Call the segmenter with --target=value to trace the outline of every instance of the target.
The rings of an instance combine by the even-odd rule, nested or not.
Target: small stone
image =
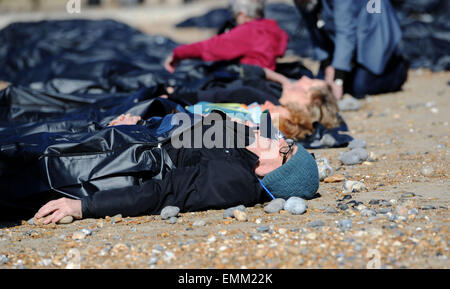
[[[338,208],[343,211],[347,210],[349,207],[347,204],[338,204]]]
[[[47,267],[49,266],[53,263],[52,259],[42,259],[40,262],[40,264],[43,264],[41,265]]]
[[[396,211],[395,211],[397,215],[402,216],[407,216],[408,214],[408,210],[407,208],[402,206],[398,206],[396,209]]]
[[[267,226],[259,226],[257,229],[258,232],[265,232],[269,231],[269,227]]]
[[[72,216],[65,216],[65,217],[61,219],[61,220],[56,223],[60,224],[68,224],[72,223],[74,219],[73,218]]]
[[[246,209],[244,205],[238,205],[240,206],[233,207],[226,209],[223,213],[223,217],[224,219],[229,218],[233,218],[234,216],[234,211],[236,210],[245,211],[245,209]]]
[[[333,170],[329,163],[328,159],[324,158],[320,158],[316,160],[316,161],[319,173],[319,177],[320,181],[322,181],[333,174]]]
[[[369,152],[369,156],[367,160],[369,162],[376,162],[378,159],[377,155],[373,152]]]
[[[172,224],[173,224],[177,223],[178,219],[177,217],[170,217],[169,219],[169,223]]]
[[[377,200],[373,199],[369,201],[369,205],[378,205],[380,202],[380,200]]]
[[[335,175],[325,178],[324,181],[326,183],[333,183],[340,182],[345,180],[345,176],[338,174],[336,175]]]
[[[112,224],[116,224],[117,223],[122,222],[122,216],[123,215],[120,214],[116,215],[110,218],[112,219],[110,220]]]
[[[408,193],[403,193],[401,196],[401,198],[409,198],[417,196],[414,194],[416,193],[410,192],[406,192]]]
[[[175,217],[179,215],[180,210],[178,207],[172,206],[168,206],[164,208],[163,209],[160,215],[163,220],[169,219],[171,217]]]
[[[258,240],[262,240],[262,236],[258,234],[252,234],[251,237],[252,239],[258,241]]]
[[[268,204],[264,207],[264,211],[269,214],[278,213],[282,210],[286,202],[284,199],[279,198],[273,200]]]
[[[413,208],[408,211],[408,215],[418,215],[419,211],[415,208]]]
[[[370,217],[376,216],[376,214],[377,214],[375,210],[369,209],[365,209],[360,211],[361,215],[361,216]]]
[[[344,111],[356,111],[360,109],[361,105],[359,101],[355,98],[351,97],[352,96],[346,95],[348,96],[338,102],[338,104],[339,110]]]
[[[34,217],[30,219],[27,221],[28,224],[32,226],[35,225],[34,218]]]
[[[158,260],[159,259],[155,257],[151,257],[148,262],[148,263],[150,266],[155,265],[157,264]]]
[[[256,224],[261,224],[262,222],[263,221],[259,218],[258,217],[255,221]]]
[[[338,227],[342,230],[344,231],[347,230],[352,229],[353,225],[352,221],[347,219],[345,219],[343,220],[338,223]]]
[[[9,262],[10,261],[8,257],[5,255],[0,255],[0,265],[3,265]]]
[[[235,210],[234,212],[234,216],[238,221],[242,222],[246,222],[248,219],[247,214],[244,212],[239,210]]]
[[[206,224],[207,223],[203,220],[198,220],[194,222],[193,225],[194,226],[205,226]]]
[[[362,211],[367,209],[367,207],[366,206],[362,204],[358,204],[357,206],[356,204],[356,209],[361,212]]]
[[[433,176],[434,172],[434,169],[432,167],[428,166],[427,166],[423,168],[422,167],[421,174],[426,177],[430,177]]]
[[[361,148],[357,148],[350,151],[342,153],[339,157],[339,160],[345,165],[354,165],[359,164],[367,160],[369,156],[368,152],[365,149]]]
[[[175,254],[171,251],[165,251],[164,253],[163,260],[166,262],[171,262],[174,258],[175,260]]]
[[[315,240],[317,238],[317,234],[313,232],[309,233],[305,236],[305,237],[310,240]]]
[[[315,228],[316,227],[321,227],[325,225],[326,224],[322,221],[318,220],[310,222],[307,225],[307,227]]]
[[[386,214],[391,212],[391,208],[381,208],[377,210],[377,213],[380,214]]]
[[[431,205],[425,205],[427,206],[423,206],[422,205],[421,210],[434,210],[437,208],[435,206]]]
[[[359,192],[366,189],[366,187],[364,184],[364,183],[357,181],[352,181],[348,180],[344,182],[343,189],[343,193],[346,194],[346,193]]]
[[[365,149],[367,145],[366,141],[361,139],[355,139],[349,143],[348,148],[353,149],[357,148],[361,148]]]
[[[307,206],[305,200],[302,199],[297,197],[291,197],[285,202],[284,206],[284,210],[294,215],[298,215],[303,214],[306,210]]]
[[[324,213],[331,214],[335,214],[339,212],[334,208],[330,207],[329,207],[325,209]]]

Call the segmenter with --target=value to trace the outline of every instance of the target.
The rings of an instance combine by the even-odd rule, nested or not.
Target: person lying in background
[[[216,88],[190,93],[177,92],[173,90],[163,97],[179,102],[185,102],[194,104],[199,103],[239,103],[247,105],[255,103],[259,104],[264,112],[267,108],[273,116],[273,120],[283,134],[287,137],[296,140],[300,140],[313,133],[315,122],[320,122],[325,128],[330,129],[337,127],[340,123],[337,102],[331,91],[330,87],[325,81],[313,79],[304,76],[299,80],[293,82],[282,75],[272,71],[266,70],[267,79],[281,83],[283,87],[281,97],[279,98],[261,90],[253,88],[249,86],[238,86],[235,88]]]
[[[237,23],[236,27],[227,32],[209,39],[188,45],[182,45],[175,48],[172,54],[168,56],[165,62],[165,67],[167,71],[173,73],[180,62],[185,59],[201,59],[205,61],[221,61],[239,59],[239,63],[261,66],[259,67],[275,70],[276,64],[276,59],[283,56],[287,48],[289,38],[286,32],[279,27],[276,21],[264,18],[265,0],[230,0],[230,8]]]
[[[315,160],[303,147],[296,145],[293,141],[282,138],[269,138],[261,136],[261,131],[232,121],[224,115],[219,115],[220,122],[216,114],[212,113],[205,117],[201,126],[202,140],[211,127],[211,120],[214,119],[214,126],[227,137],[231,134],[235,138],[231,145],[223,138],[224,146],[208,148],[204,145],[199,148],[183,147],[177,148],[170,142],[161,143],[161,154],[170,158],[173,167],[159,179],[152,178],[126,188],[97,191],[93,195],[85,196],[78,200],[65,198],[50,201],[39,209],[35,216],[36,220],[45,224],[57,222],[66,216],[72,216],[77,219],[86,218],[96,218],[121,214],[125,216],[137,216],[147,214],[158,214],[165,206],[177,206],[183,212],[213,209],[223,209],[241,204],[248,206],[267,201],[271,198],[287,198],[295,196],[310,200],[316,193],[319,186],[318,170]],[[130,115],[120,116],[116,123],[127,123],[137,120]],[[194,125],[182,136],[190,135],[189,139],[194,136]],[[235,145],[242,142],[243,146]]]

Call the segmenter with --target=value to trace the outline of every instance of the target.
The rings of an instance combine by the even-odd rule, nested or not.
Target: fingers
[[[66,216],[69,215],[64,212],[65,211],[58,209],[60,210],[55,211],[52,215],[45,219],[46,220],[42,223],[45,225],[49,224],[50,223],[56,223]]]
[[[58,209],[59,204],[61,203],[63,199],[59,199],[59,200],[50,201],[45,205],[36,213],[35,217],[38,219],[42,218],[48,215]]]

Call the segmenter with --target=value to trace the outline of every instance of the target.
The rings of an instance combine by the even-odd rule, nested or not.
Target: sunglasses
[[[286,163],[288,155],[291,151],[295,143],[293,139],[286,139],[287,146],[284,146],[280,148],[280,154],[283,154],[283,160],[282,165],[284,165]]]

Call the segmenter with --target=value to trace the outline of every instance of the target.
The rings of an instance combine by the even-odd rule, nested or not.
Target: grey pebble
[[[367,145],[366,141],[361,139],[355,139],[349,143],[348,148],[353,149],[357,148],[361,148],[365,149]]]
[[[338,100],[338,104],[339,110],[344,111],[356,111],[360,109],[361,105],[359,101],[355,98],[351,97],[347,97],[343,99],[339,101]]]
[[[312,228],[317,227],[321,227],[325,225],[326,224],[322,221],[318,220],[310,222],[307,225],[307,227],[311,227]]]
[[[148,263],[150,266],[155,265],[157,264],[158,260],[158,258],[154,257],[153,257],[149,259]]]
[[[380,202],[380,200],[377,200],[373,199],[369,201],[369,205],[378,205]]]
[[[168,206],[164,208],[163,209],[160,215],[163,220],[169,219],[171,217],[175,217],[179,214],[180,210],[178,207],[172,206]]]
[[[408,211],[408,215],[418,215],[419,211],[415,208],[413,208]]]
[[[30,219],[26,222],[30,225],[35,225],[34,221],[34,217]]]
[[[423,206],[422,205],[421,210],[434,210],[437,208],[435,206],[431,205],[425,205],[427,206]]]
[[[252,234],[251,236],[253,240],[262,240],[262,236],[258,234]]]
[[[392,211],[391,208],[381,208],[377,210],[377,213],[380,214],[386,214]]]
[[[352,221],[348,219],[345,219],[343,220],[338,223],[338,227],[342,230],[344,231],[347,230],[351,229],[353,226],[353,225]]]
[[[274,213],[278,213],[282,210],[285,205],[286,201],[283,199],[280,198],[272,200],[269,204],[268,204],[264,207],[264,211],[267,213],[271,214]]]
[[[406,192],[408,193],[403,193],[401,196],[401,198],[409,198],[417,196],[414,194],[416,193],[410,192]]]
[[[306,210],[307,206],[305,200],[302,199],[297,197],[291,197],[286,201],[284,205],[284,209],[288,212],[294,215],[298,215],[303,214]]]
[[[270,228],[267,226],[259,226],[258,228],[257,226],[257,231],[260,232],[265,232],[269,231]]]
[[[432,167],[428,166],[425,167],[421,169],[421,174],[426,177],[430,177],[433,176],[434,172],[434,169]]]
[[[9,262],[9,258],[5,255],[1,255],[0,258],[0,265],[3,265]]]
[[[347,210],[349,207],[348,205],[344,204],[338,204],[338,208],[343,211]]]
[[[206,224],[207,223],[203,220],[198,220],[194,222],[193,225],[194,226],[205,226]]]
[[[391,207],[392,205],[391,203],[385,200],[381,200],[379,204],[381,206],[387,207]]]
[[[326,178],[330,176],[334,173],[332,167],[331,167],[329,162],[328,159],[324,158],[320,158],[316,160],[316,162],[318,169],[319,173],[319,177],[320,181],[322,181]]]
[[[177,223],[178,219],[177,217],[170,217],[169,219],[169,223],[172,224],[173,224]]]
[[[339,212],[334,208],[330,207],[329,207],[323,212],[330,214],[334,214]]]
[[[340,155],[339,160],[345,165],[354,165],[359,164],[367,160],[369,156],[368,152],[365,149],[361,148],[358,148],[354,149],[350,150],[352,151],[345,152]]]
[[[226,209],[223,213],[223,218],[225,219],[229,217],[234,218],[234,211],[237,210],[245,212],[245,208],[246,209],[244,205],[241,205],[233,207]]]
[[[369,217],[373,217],[377,215],[376,211],[372,209],[365,209],[361,211],[361,216]]]

